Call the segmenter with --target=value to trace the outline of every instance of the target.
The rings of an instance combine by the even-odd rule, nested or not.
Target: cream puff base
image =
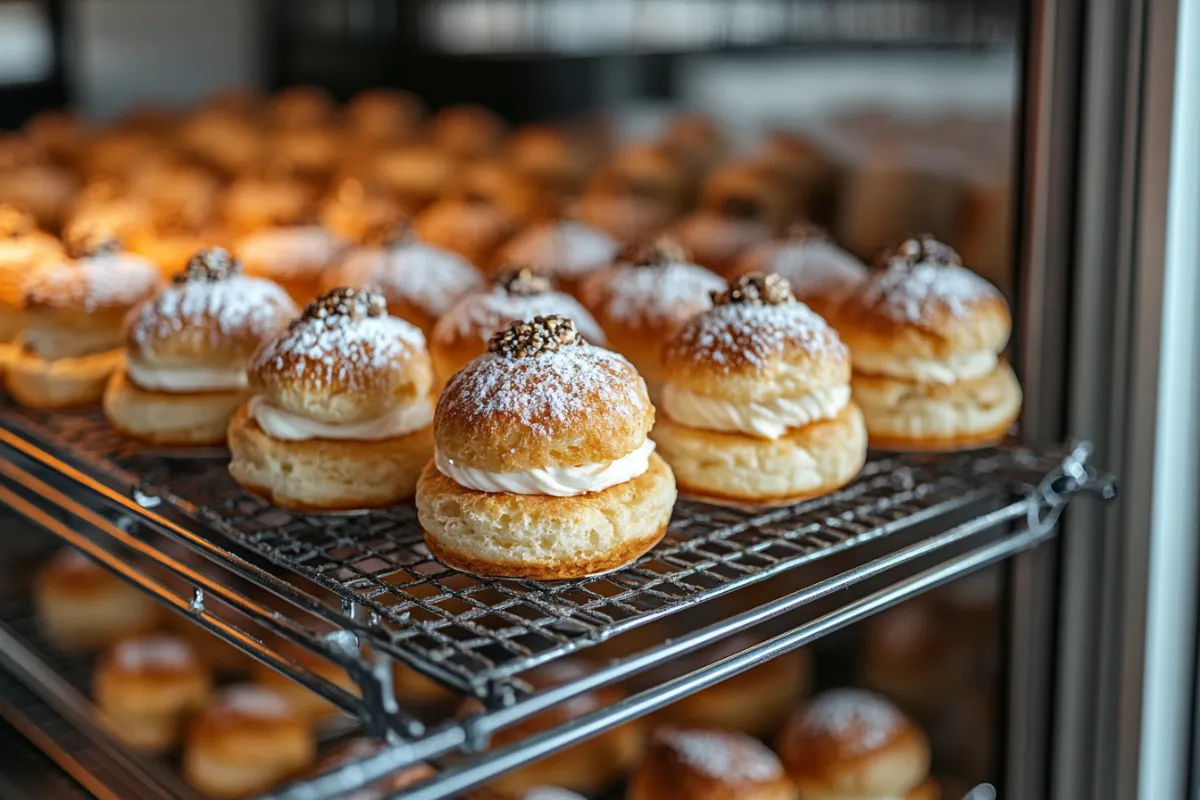
[[[117,349],[76,357],[48,360],[17,346],[4,371],[4,384],[7,391],[19,404],[31,408],[44,409],[67,408],[95,403],[101,400],[107,382],[111,375],[123,366],[123,351]]]
[[[127,435],[153,444],[172,446],[207,446],[224,444],[229,419],[249,397],[248,390],[183,393],[171,393],[145,390],[134,384],[122,369],[109,379],[102,401],[104,413],[113,427]]]

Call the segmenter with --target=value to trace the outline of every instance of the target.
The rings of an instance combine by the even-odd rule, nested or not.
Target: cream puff
[[[346,178],[339,180],[322,201],[320,211],[320,222],[325,228],[343,241],[355,243],[366,243],[374,234],[404,217],[403,210],[397,202],[365,181],[355,178]]]
[[[5,372],[5,385],[10,395],[20,404],[36,408],[60,408],[99,402],[109,377],[122,367],[123,322],[128,312],[155,293],[162,281],[158,267],[148,260],[122,251],[116,240],[87,238],[69,243],[74,260],[51,262],[29,275],[23,286],[26,309],[25,327],[17,341],[20,349],[11,359]]]
[[[54,644],[65,649],[93,649],[105,646],[121,638],[149,631],[157,626],[161,618],[161,609],[150,597],[101,567],[74,548],[64,546],[34,574],[32,592],[35,613],[41,632]]]
[[[585,343],[570,319],[553,316],[515,324],[489,341],[489,353],[470,363],[453,377],[440,396],[434,420],[436,456],[423,470],[415,499],[428,548],[443,563],[473,574],[548,580],[580,577],[624,566],[654,546],[663,537],[675,499],[675,479],[647,436],[655,418],[642,378],[623,357]]]
[[[411,323],[427,334],[431,332],[436,322],[459,298],[482,287],[484,280],[483,274],[458,254],[420,240],[402,219],[381,226],[368,237],[368,244],[351,250],[326,276],[322,284],[329,289],[340,286],[371,289],[384,297],[389,313]]]
[[[268,124],[278,129],[292,129],[311,128],[324,125],[332,118],[335,108],[333,100],[326,90],[315,86],[293,86],[278,91],[269,99],[266,110]]]
[[[795,301],[787,283],[777,276],[751,275],[736,279],[725,292],[714,296],[714,308],[689,320],[663,350],[662,414],[653,436],[677,477],[681,490],[701,496],[752,503],[784,502],[829,493],[854,479],[866,460],[866,433],[861,414],[850,398],[850,355],[835,331],[807,307]]]
[[[588,182],[579,204],[579,219],[604,231],[623,243],[637,242],[658,234],[675,220],[691,200],[692,182],[686,167],[680,163],[680,157],[665,145],[642,145],[627,146],[596,172]]]
[[[414,221],[414,230],[421,239],[429,244],[460,255],[472,264],[479,266],[490,264],[494,254],[518,229],[518,221],[503,210],[487,202],[464,200],[443,199],[438,201],[418,215]]]
[[[589,313],[570,295],[554,291],[548,279],[528,268],[508,267],[499,271],[490,290],[474,292],[463,297],[439,320],[430,337],[430,351],[438,384],[444,384],[456,372],[471,361],[487,352],[488,341],[496,334],[517,322],[543,316],[557,315],[571,319],[579,332],[589,343],[603,347],[606,342],[602,330]]]
[[[308,127],[287,128],[274,132],[265,145],[273,155],[290,165],[296,177],[319,186],[327,182],[341,158],[345,143],[340,132],[330,127],[316,126]]]
[[[155,752],[170,748],[179,741],[187,719],[204,705],[212,690],[212,675],[193,647],[181,638],[167,634],[150,634],[124,639],[105,652],[97,663],[92,682],[92,694],[108,728],[121,742],[134,749]]]
[[[800,791],[800,797],[857,800],[861,798],[899,798],[903,800],[938,800],[937,785],[928,779],[930,752],[924,732],[882,697],[861,690],[841,689],[822,694],[795,713],[777,739],[776,749],[786,770]]]
[[[392,773],[371,785],[348,793],[338,795],[339,800],[383,800],[425,781],[434,776],[437,772],[426,763],[418,763]],[[313,768],[313,774],[320,774],[333,771],[344,766],[356,763],[376,754],[389,747],[387,742],[364,737],[360,737],[341,744],[320,759]]]
[[[770,239],[790,215],[790,201],[783,185],[776,177],[755,165],[735,162],[716,169],[705,181],[698,209],[683,219],[674,229],[674,234],[700,264],[720,274],[729,274],[739,256],[749,248]]]
[[[759,148],[749,157],[769,172],[782,178],[789,191],[793,212],[829,225],[836,210],[835,195],[840,176],[838,167],[825,150],[812,136],[796,132],[776,131],[766,134]]]
[[[511,166],[499,161],[475,162],[465,167],[443,194],[443,199],[454,202],[489,206],[502,212],[516,224],[522,224],[540,216],[545,208],[546,198],[538,184]]]
[[[39,112],[31,117],[21,128],[23,137],[57,163],[69,166],[78,158],[80,153],[85,148],[92,132],[81,115],[72,111],[60,109],[52,109]]]
[[[348,101],[342,112],[343,126],[353,139],[370,144],[402,140],[412,135],[418,122],[425,112],[421,101],[414,95],[406,91],[390,89],[373,89],[359,92]]]
[[[297,304],[303,305],[315,299],[325,284],[326,273],[346,251],[346,243],[321,225],[311,224],[297,224],[262,229],[236,241],[233,250],[244,265],[246,275],[266,279],[282,286]]]
[[[222,224],[234,235],[243,236],[274,227],[299,224],[310,218],[313,211],[315,199],[311,188],[289,174],[254,174],[240,177],[228,187],[220,201],[219,213]]]
[[[186,781],[208,798],[238,798],[258,795],[301,773],[312,765],[317,755],[316,739],[311,723],[296,711],[282,695],[270,688],[238,683],[219,690],[187,728],[182,755],[182,770]]]
[[[388,314],[382,295],[350,289],[334,289],[312,303],[288,330],[259,349],[249,364],[251,400],[236,412],[229,425],[230,473],[239,484],[282,507],[304,511],[336,511],[384,507],[412,497],[420,470],[433,451],[432,370],[423,335],[413,326]]]
[[[25,325],[25,302],[23,285],[28,275],[48,262],[62,260],[62,249],[57,239],[37,229],[36,220],[30,215],[12,206],[0,206],[0,374],[9,360],[17,354],[15,342]]]
[[[501,148],[506,130],[505,123],[490,110],[476,105],[462,104],[447,107],[438,112],[433,120],[432,141],[440,149],[461,161],[472,161],[493,155]]]
[[[713,273],[689,261],[689,255],[674,240],[663,238],[631,249],[618,256],[616,263],[591,275],[579,288],[578,296],[602,327],[612,348],[630,360],[645,379],[652,399],[657,399],[662,382],[660,364],[663,344],[676,334],[687,319],[711,307],[711,293],[723,290],[725,283]]]
[[[650,737],[644,758],[631,776],[625,796],[627,800],[800,800],[800,796],[775,753],[759,741],[744,734],[716,729],[676,727],[670,726],[658,730]]]
[[[251,171],[267,150],[267,138],[259,126],[245,113],[229,108],[214,107],[201,110],[184,121],[177,133],[177,144],[187,153],[218,170],[225,176],[235,176]]]
[[[593,797],[626,776],[642,756],[644,735],[638,722],[619,726],[564,750],[499,776],[485,786],[483,797],[498,797],[504,800],[556,799],[551,786]],[[609,706],[623,699],[624,694],[618,687],[608,686],[580,696],[496,733],[491,740],[491,746],[498,749],[560,726],[574,719]],[[561,660],[539,667],[521,677],[537,691],[586,678],[593,670],[586,665],[574,660]],[[478,705],[471,701],[467,710],[473,710]]]
[[[452,155],[429,144],[420,144],[388,148],[376,155],[371,163],[369,173],[400,205],[408,214],[416,213],[437,199],[451,184],[460,170],[460,165]]]
[[[610,264],[617,255],[620,249],[616,240],[603,231],[583,222],[567,218],[555,218],[527,228],[512,239],[501,249],[496,259],[497,264],[517,264],[525,266],[550,279],[555,287],[572,294],[577,294],[582,283],[588,276]]]
[[[806,304],[822,317],[830,319],[839,304],[866,279],[869,270],[860,260],[834,243],[821,228],[807,223],[794,223],[783,238],[764,243],[750,249],[738,261],[732,272],[734,277],[755,273],[777,274],[787,280],[797,300]]]
[[[992,444],[1002,439],[1021,413],[1022,391],[1010,366],[1001,356],[1011,332],[1011,318],[1006,299],[994,286],[962,266],[955,251],[927,235],[907,240],[838,307],[833,322],[852,353],[854,399],[863,412],[873,448],[907,450],[948,450]]]
[[[64,167],[37,159],[5,168],[0,164],[0,204],[11,204],[31,213],[42,228],[57,230],[63,221],[73,197],[78,188],[78,182],[72,173]]]
[[[712,118],[700,113],[689,112],[677,114],[670,119],[663,133],[662,139],[668,146],[681,155],[690,168],[698,174],[703,174],[716,165],[729,149],[728,140],[718,125]]]
[[[519,172],[530,178],[551,195],[560,195],[577,191],[581,188],[590,165],[586,147],[579,137],[563,126],[537,124],[520,127],[512,136],[506,149],[506,158]]]
[[[103,398],[103,410],[114,427],[128,435],[159,445],[215,445],[223,443],[230,417],[249,398],[247,363],[259,345],[281,332],[299,312],[283,288],[267,280],[242,276],[240,264],[220,248],[197,253],[186,269],[164,291],[132,314],[126,327],[124,368],[111,377]]]

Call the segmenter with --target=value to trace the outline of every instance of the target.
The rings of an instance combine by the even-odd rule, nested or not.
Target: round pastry
[[[672,727],[660,728],[651,736],[643,759],[632,775],[626,794],[627,800],[799,800],[799,795],[774,752],[757,740],[744,734],[716,729]]]
[[[436,773],[432,767],[424,763],[418,763],[393,773],[369,786],[344,794],[338,794],[339,800],[381,800],[392,797],[402,790],[412,787],[433,777]],[[318,761],[312,771],[314,775],[332,771],[344,766],[356,763],[377,754],[390,746],[385,742],[364,737],[352,739],[335,748]]]
[[[18,350],[12,343],[24,328],[25,318],[23,284],[29,274],[47,262],[62,260],[62,249],[57,239],[37,229],[35,218],[13,206],[0,206],[0,373]]]
[[[66,649],[92,649],[105,646],[123,637],[145,632],[155,628],[160,619],[160,608],[150,597],[101,567],[73,548],[63,547],[35,573],[32,590],[35,612],[41,632],[56,645]]]
[[[315,722],[342,713],[337,706],[288,677],[260,663],[255,662],[252,674],[256,683],[269,687],[285,698],[296,712]],[[283,644],[277,648],[281,654],[317,676],[354,694],[358,694],[358,689],[345,669],[306,650],[290,644]]]
[[[663,141],[681,156],[693,171],[699,174],[703,174],[716,165],[728,149],[728,141],[718,125],[713,119],[703,114],[695,113],[680,113],[671,118],[663,134]]]
[[[373,186],[357,178],[346,178],[339,181],[328,194],[321,205],[320,216],[321,224],[329,231],[345,242],[365,243],[375,234],[404,217],[403,210],[397,202]]]
[[[487,202],[481,202],[445,199],[437,202],[418,215],[414,222],[414,229],[420,238],[429,244],[460,255],[472,264],[480,266],[490,264],[497,249],[514,234],[518,227],[518,221],[503,210]]]
[[[227,233],[219,228],[208,226],[196,229],[185,225],[164,224],[133,233],[128,238],[130,252],[143,256],[157,265],[164,276],[171,278],[185,270],[194,255],[200,251],[230,245]]]
[[[192,646],[181,638],[167,634],[149,634],[122,640],[100,657],[93,676],[93,697],[111,732],[126,745],[139,750],[160,751],[171,747],[179,741],[187,718],[202,707],[212,690],[212,676]]]
[[[630,723],[608,731],[572,747],[497,777],[484,790],[507,800],[542,798],[535,790],[547,793],[553,790],[543,787],[556,787],[593,797],[628,774],[640,758],[644,747],[644,736],[638,723]],[[609,686],[580,696],[540,714],[497,732],[491,739],[491,747],[498,749],[523,740],[620,701],[624,696],[620,688]],[[537,691],[586,678],[593,670],[579,661],[561,660],[543,666],[521,676]],[[472,702],[467,708],[473,709],[477,706]]]
[[[75,260],[51,262],[29,275],[23,286],[27,316],[24,330],[17,341],[20,348],[5,369],[5,385],[10,395],[22,405],[37,408],[58,408],[99,402],[108,379],[122,364],[121,340],[124,319],[131,309],[155,293],[161,281],[160,272],[154,264],[138,256],[121,252],[114,239],[83,238],[68,243]]]
[[[462,296],[481,287],[484,282],[483,275],[459,255],[419,240],[401,220],[381,227],[370,235],[368,244],[350,251],[326,277],[323,284],[327,287],[345,286],[375,290],[385,298],[389,313],[413,324],[426,333],[431,332],[437,320]]]
[[[788,281],[796,298],[807,305],[824,318],[830,319],[839,303],[857,288],[868,275],[867,267],[853,255],[834,244],[820,228],[806,223],[796,223],[790,227],[785,237],[753,247],[740,258],[732,273],[734,277],[754,273],[778,274]]]
[[[245,235],[276,226],[297,224],[309,218],[313,209],[314,198],[310,188],[290,175],[247,175],[233,182],[227,189],[220,203],[220,216],[223,223],[233,235]]]
[[[589,181],[579,205],[580,219],[606,232],[623,243],[637,242],[658,234],[682,212],[690,199],[692,184],[686,169],[681,165],[677,156],[666,146],[643,145],[631,147],[617,153],[611,161],[596,172]]]
[[[496,334],[517,322],[543,316],[558,315],[572,320],[580,334],[590,343],[601,347],[605,345],[604,334],[590,314],[571,296],[553,290],[549,280],[527,268],[509,267],[498,271],[492,289],[465,295],[439,320],[430,337],[430,350],[438,382],[443,385],[455,373],[469,362],[487,352],[488,341]]]
[[[86,123],[80,115],[72,111],[59,109],[39,112],[29,119],[21,129],[23,136],[57,163],[67,165],[72,164],[78,157],[81,150],[85,147],[91,134]]]
[[[717,728],[761,737],[777,732],[807,690],[812,670],[811,659],[807,651],[797,650],[785,654],[673,703],[661,712],[662,718],[679,726]],[[743,636],[735,636],[718,645],[703,650],[687,661],[693,668],[711,663],[739,652],[754,643]]]
[[[266,145],[273,156],[289,164],[298,178],[321,186],[328,180],[339,160],[344,144],[340,133],[335,129],[324,127],[283,128],[272,135]]]
[[[654,546],[664,534],[675,499],[675,480],[647,437],[655,413],[638,372],[621,356],[585,343],[569,319],[553,316],[515,324],[489,341],[489,353],[467,365],[453,377],[440,396],[435,417],[436,458],[424,468],[417,490],[417,508],[428,548],[443,563],[473,574],[546,580],[580,577],[624,566]]]
[[[836,210],[835,194],[839,177],[839,170],[823,149],[809,136],[791,132],[776,131],[768,134],[751,158],[771,174],[781,177],[789,191],[793,211],[809,219],[819,220],[825,224],[831,223]]]
[[[244,113],[229,108],[213,107],[192,115],[181,125],[177,135],[179,145],[185,152],[214,167],[227,176],[239,175],[251,170],[266,151],[266,139],[262,130]]]
[[[330,120],[335,110],[334,101],[324,89],[313,86],[294,86],[279,91],[270,99],[266,110],[269,124],[279,129],[296,129],[322,126]]]
[[[214,220],[220,195],[220,181],[209,169],[182,162],[176,157],[151,163],[133,173],[128,180],[127,189],[129,196],[144,203],[149,210],[152,223],[157,227],[187,230],[200,230],[211,224]]]
[[[678,152],[671,146],[662,142],[644,141],[626,144],[614,152],[608,164],[616,174],[638,189],[638,193],[654,197],[674,213],[680,213],[695,201],[696,178]]]
[[[922,800],[928,797],[927,788],[932,788],[936,799],[936,785],[928,787],[926,780],[931,760],[926,736],[899,711],[881,697],[861,690],[841,689],[821,694],[794,714],[778,738],[776,747],[785,768],[799,789],[802,797],[842,798],[883,797]]]
[[[167,620],[166,627],[172,632],[190,643],[205,664],[216,673],[223,676],[245,675],[253,661],[249,656],[196,623],[190,616],[179,614],[169,614]]]
[[[244,264],[247,275],[266,279],[282,286],[297,304],[305,304],[316,298],[325,284],[325,275],[347,248],[344,242],[320,225],[291,225],[263,229],[237,240],[234,251]]]
[[[1011,332],[1011,318],[1006,299],[988,282],[961,266],[956,252],[930,237],[922,236],[908,240],[835,311],[834,324],[853,354],[853,397],[862,410],[873,447],[889,449],[940,450],[987,445],[1001,440],[1020,414],[1022,393],[1011,367],[1001,357]]]
[[[131,241],[138,236],[153,229],[154,218],[151,211],[143,200],[129,195],[123,182],[112,179],[102,179],[89,182],[73,199],[67,210],[63,230],[63,239],[73,240],[86,233],[108,232],[122,242]]]
[[[489,110],[477,105],[463,104],[446,107],[439,112],[433,122],[432,140],[436,146],[461,161],[476,160],[496,153],[501,146],[505,133],[505,123]]]
[[[405,91],[390,89],[374,89],[359,92],[350,99],[343,110],[343,121],[348,132],[357,140],[372,143],[401,140],[411,135],[424,112],[423,103],[414,95]]]
[[[57,230],[62,223],[78,186],[77,180],[67,169],[58,165],[38,160],[19,164],[6,168],[0,168],[0,204],[11,204],[31,213],[42,228]]]
[[[501,211],[515,222],[520,223],[534,219],[543,211],[545,202],[542,191],[536,183],[509,165],[494,161],[483,161],[466,166],[447,189],[442,199],[464,203],[488,205]]]
[[[621,353],[633,363],[646,381],[652,399],[657,399],[662,381],[660,366],[662,346],[675,335],[687,319],[711,307],[710,293],[722,290],[726,284],[715,274],[689,261],[687,253],[674,240],[660,239],[651,243],[632,248],[618,256],[615,264],[592,275],[582,283],[577,296],[600,323],[613,349]]]
[[[372,164],[370,173],[408,213],[415,213],[436,200],[452,182],[457,174],[460,166],[452,155],[431,145],[413,145],[387,149],[377,155]]]
[[[382,295],[349,289],[335,289],[313,302],[288,330],[259,349],[248,366],[253,397],[232,418],[227,435],[231,452],[230,473],[239,484],[280,506],[304,511],[331,511],[384,507],[412,497],[420,469],[432,453],[432,370],[421,332],[402,320],[388,316]]]
[[[269,688],[245,684],[237,684],[220,689],[188,727],[183,747],[182,768],[185,780],[208,798],[238,798],[258,795],[309,768],[316,758],[316,742],[311,723],[296,711],[282,695]]]
[[[785,189],[776,178],[755,165],[742,163],[732,163],[717,169],[706,179],[698,210],[684,218],[675,228],[675,234],[699,264],[722,274],[729,274],[738,256],[750,247],[768,240],[790,215],[789,202]]]
[[[229,419],[249,396],[246,364],[262,342],[279,334],[299,311],[283,289],[270,281],[242,276],[240,266],[225,250],[217,249],[197,253],[183,273],[153,301],[143,304],[131,317],[125,329],[125,368],[114,374],[105,391],[102,407],[113,426],[130,436],[162,445],[216,445],[224,442]]]
[[[509,162],[519,171],[533,180],[547,191],[555,195],[577,191],[581,188],[590,165],[586,150],[578,138],[562,127],[546,124],[525,125],[514,133],[509,142],[506,155]]]
[[[804,305],[794,300],[787,282],[777,276],[751,275],[736,279],[723,294],[714,294],[714,308],[689,320],[663,350],[662,415],[653,437],[675,472],[681,489],[702,496],[755,503],[788,501],[827,493],[853,480],[866,460],[866,434],[861,414],[850,399],[850,356],[834,330]]]
[[[503,247],[497,257],[497,263],[524,265],[549,278],[558,289],[577,295],[581,283],[592,273],[611,263],[619,251],[618,242],[606,233],[585,223],[565,218],[557,218],[525,229]]]
[[[86,179],[104,178],[123,179],[147,158],[164,148],[164,142],[150,131],[127,128],[110,128],[91,139],[80,158],[80,170]]]

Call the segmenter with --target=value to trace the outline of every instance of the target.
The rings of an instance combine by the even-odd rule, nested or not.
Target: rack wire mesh
[[[780,508],[744,509],[680,500],[663,543],[633,564],[610,573],[573,581],[545,582],[478,579],[441,565],[429,553],[411,505],[354,516],[304,515],[280,510],[244,492],[230,479],[222,458],[182,458],[136,445],[117,434],[94,412],[46,415],[9,408],[0,409],[0,426],[32,438],[123,490],[162,501],[217,534],[316,584],[352,608],[365,609],[373,640],[440,682],[500,706],[529,690],[519,675],[535,666],[588,647],[633,628],[779,574],[801,564],[907,530],[976,504],[1021,496],[1062,463],[1063,450],[1004,447],[951,455],[890,455],[873,457],[855,483],[832,495]]]

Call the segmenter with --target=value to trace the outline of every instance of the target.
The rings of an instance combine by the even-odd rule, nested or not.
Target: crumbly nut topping
[[[619,261],[638,267],[660,267],[675,263],[687,263],[690,259],[690,255],[682,244],[673,238],[665,235],[652,240],[630,246],[618,257]]]
[[[788,226],[786,233],[787,239],[798,244],[811,241],[830,242],[831,238],[824,228],[810,221],[804,220],[798,220]]]
[[[196,282],[212,282],[223,281],[241,274],[243,265],[221,246],[198,251],[189,261],[184,271],[174,276],[173,282],[177,284]]]
[[[122,244],[117,232],[108,227],[89,223],[78,223],[69,227],[64,233],[64,242],[67,252],[72,258],[79,259],[114,253],[122,250]]]
[[[36,228],[36,223],[34,217],[20,208],[10,205],[0,205],[0,237],[16,238],[33,232]]]
[[[923,263],[928,264],[961,266],[961,260],[957,252],[950,246],[938,240],[931,234],[924,233],[909,237],[899,244],[892,253],[886,256],[885,263],[896,261],[902,262],[912,266]]]
[[[495,284],[504,290],[508,295],[525,297],[543,294],[551,291],[552,287],[549,279],[528,267],[512,265],[506,265],[496,272]]]
[[[715,306],[730,305],[782,306],[796,303],[789,283],[777,274],[751,273],[740,277],[731,282],[726,290],[722,292],[714,291],[710,293]]]
[[[523,358],[536,356],[543,353],[556,352],[566,347],[582,345],[584,341],[577,331],[571,319],[557,315],[535,317],[533,321],[518,322],[492,337],[488,344],[489,351],[510,358]]]
[[[366,318],[383,317],[387,315],[386,299],[380,294],[365,290],[346,288],[336,288],[326,292],[306,307],[301,318],[293,323],[293,328],[298,322],[309,319],[327,319],[333,317],[341,317],[350,320]]]

